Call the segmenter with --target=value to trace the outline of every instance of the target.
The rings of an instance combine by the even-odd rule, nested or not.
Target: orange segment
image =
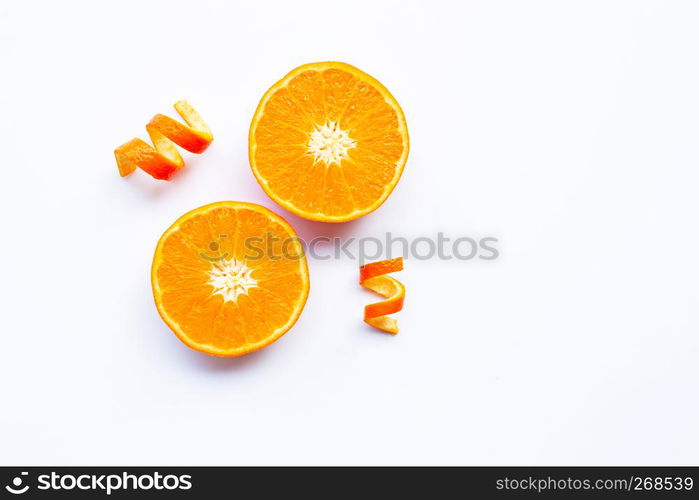
[[[264,207],[244,202],[224,201],[200,207],[180,217],[160,238],[154,256],[151,278],[156,307],[163,320],[184,343],[196,350],[218,356],[238,356],[257,350],[275,341],[293,326],[304,307],[309,291],[309,280],[307,264],[300,241],[291,227],[280,217]]]
[[[408,157],[409,141],[406,121],[400,106],[386,88],[371,76],[348,64],[337,62],[310,63],[296,68],[268,90],[262,99],[252,120],[249,137],[249,159],[254,174],[263,189],[275,202],[301,217],[328,222],[342,222],[358,218],[375,210],[387,199],[399,180]]]

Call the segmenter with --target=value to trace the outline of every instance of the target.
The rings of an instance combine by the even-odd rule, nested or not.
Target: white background
[[[699,161],[699,4],[690,1],[332,2],[4,2],[0,4],[0,83],[1,231],[0,464],[697,464],[699,460],[699,337],[699,241],[697,184]],[[310,261],[312,293],[298,324],[278,342],[256,354],[237,359],[215,359],[188,349],[164,326],[153,306],[149,280],[152,252],[161,233],[179,215],[202,204],[225,199],[259,202],[283,215],[303,237],[405,235],[496,236],[501,256],[497,261],[408,261],[400,276],[408,291],[397,338],[377,332],[362,323],[363,306],[376,298],[357,286],[358,263],[350,260]],[[402,180],[389,200],[375,213],[343,226],[303,221],[273,204],[256,184],[247,161],[247,131],[258,100],[270,85],[300,63],[334,59],[354,64],[381,80],[401,103],[407,117],[413,147]],[[213,129],[216,140],[203,156],[185,154],[188,168],[171,183],[157,182],[141,172],[120,180],[112,150],[134,136],[146,138],[144,125],[155,112],[175,116],[172,103],[187,97]]]

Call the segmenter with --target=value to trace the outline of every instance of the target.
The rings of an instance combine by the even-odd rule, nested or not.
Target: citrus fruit
[[[358,218],[375,210],[386,200],[398,182],[408,157],[409,139],[405,117],[398,103],[380,82],[357,68],[341,62],[320,62],[303,65],[293,70],[266,92],[259,104],[252,121],[249,136],[249,160],[254,174],[264,191],[276,202],[291,212],[308,219],[330,222],[342,222]]]
[[[275,341],[291,328],[298,318],[305,304],[309,291],[308,268],[303,248],[293,229],[279,216],[259,205],[232,201],[222,201],[198,208],[180,217],[162,236],[157,245],[152,266],[151,279],[156,307],[163,320],[184,343],[196,350],[218,356],[238,356],[260,349]]]

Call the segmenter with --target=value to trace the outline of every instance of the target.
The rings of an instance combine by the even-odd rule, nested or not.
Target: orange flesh
[[[161,237],[155,253],[152,270],[152,283],[156,306],[163,319],[183,342],[197,350],[218,356],[237,356],[262,348],[280,337],[295,323],[305,304],[309,289],[309,279],[305,256],[293,230],[283,219],[265,208],[257,205],[239,202],[219,202],[196,209],[181,217]],[[236,262],[246,267],[255,284],[232,300],[226,300],[210,282],[212,270],[229,262]]]
[[[397,320],[386,315],[400,311],[404,306],[405,287],[398,281],[385,274],[403,270],[403,258],[397,258],[368,264],[360,267],[360,285],[388,298],[383,301],[365,306],[364,321],[377,329],[390,333],[397,334],[398,330]]]
[[[203,153],[214,139],[208,126],[186,100],[180,100],[174,106],[187,125],[163,115],[157,113],[145,127],[151,139],[153,146],[140,139],[136,138],[120,146],[114,152],[121,177],[130,175],[138,166],[153,177],[160,180],[170,180],[173,174],[184,166],[184,162],[176,148],[175,144],[193,153]]]
[[[257,180],[270,197],[285,208],[302,217],[330,222],[341,222],[357,218],[374,210],[383,203],[398,182],[407,159],[409,143],[406,121],[401,108],[385,87],[369,75],[347,64],[336,62],[308,64],[295,69],[268,91],[262,99],[251,124],[249,143],[250,163]],[[346,150],[331,158],[317,156],[312,149],[314,131],[330,124],[346,135]]]

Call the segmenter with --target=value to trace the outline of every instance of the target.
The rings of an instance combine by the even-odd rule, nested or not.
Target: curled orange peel
[[[208,126],[190,104],[185,100],[181,100],[173,105],[186,124],[181,123],[171,118],[161,114],[156,114],[145,127],[154,146],[140,139],[135,138],[120,146],[114,152],[121,177],[131,174],[138,166],[153,177],[162,180],[170,180],[173,174],[184,166],[184,161],[176,148],[175,144],[192,153],[203,153],[213,140],[213,136]]]
[[[388,333],[397,334],[398,330],[397,320],[386,315],[400,311],[403,307],[405,292],[405,288],[400,282],[386,274],[403,270],[403,258],[396,258],[367,264],[360,267],[360,285],[387,298],[385,300],[365,306],[364,321],[373,327]]]

